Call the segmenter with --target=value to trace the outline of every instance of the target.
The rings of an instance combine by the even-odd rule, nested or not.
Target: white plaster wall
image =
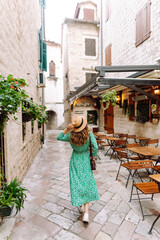
[[[57,128],[58,128],[63,124],[64,120],[64,115],[63,117],[64,110],[63,97],[64,99],[63,86],[62,72],[61,53],[61,47],[59,44],[51,42],[50,41],[47,45],[47,67],[48,71],[45,74],[46,87],[45,88],[45,104],[47,108],[47,111],[50,110],[54,111],[56,113],[57,123]],[[49,75],[49,63],[52,59],[53,60],[55,64],[56,68],[56,74],[55,78],[50,78]]]

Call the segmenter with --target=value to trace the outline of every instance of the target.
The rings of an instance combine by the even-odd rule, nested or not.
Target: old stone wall
[[[39,42],[38,35],[41,25],[41,6],[39,0],[34,1],[30,0],[26,1],[16,0],[11,1],[7,0],[0,0],[0,30],[1,28],[0,49],[1,54],[0,61],[0,74],[7,76],[8,74],[12,74],[16,77],[20,78],[24,78],[29,86],[26,90],[30,97],[32,97],[34,101],[40,104],[42,97],[42,89],[37,88],[37,84],[39,75]],[[35,155],[39,150],[41,146],[40,141],[40,132],[38,129],[37,123],[35,123],[34,132],[32,135],[31,130],[31,122],[26,123],[26,138],[24,143],[22,139],[22,127],[21,110],[19,107],[19,111],[17,114],[18,120],[16,121],[10,119],[4,131],[5,136],[6,172],[7,180],[10,180],[17,175],[19,179],[22,179]]]
[[[105,62],[105,49],[111,42],[111,55],[112,65],[138,65],[157,64],[157,60],[160,59],[160,44],[159,46],[160,38],[159,32],[160,20],[159,22],[160,16],[160,0],[151,0],[151,34],[149,38],[137,47],[135,46],[136,32],[136,23],[135,21],[136,15],[144,6],[149,0],[137,0],[121,1],[111,0],[110,3],[110,17],[108,21],[106,21],[106,14],[104,4],[103,7],[103,62]],[[154,138],[160,138],[159,124],[155,124],[148,122],[144,124],[138,123],[133,121],[129,121],[128,117],[122,114],[122,110],[117,105],[114,109],[114,130],[117,132],[123,132],[131,134],[137,134],[137,136],[144,136]],[[113,73],[111,74],[107,74],[107,76],[127,76],[133,73]],[[104,118],[103,115],[103,111],[101,111],[101,130],[103,130],[103,122]],[[106,0],[102,2],[105,4]]]

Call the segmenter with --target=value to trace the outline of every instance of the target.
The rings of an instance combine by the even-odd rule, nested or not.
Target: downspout
[[[102,6],[103,0],[101,0],[100,3],[100,66],[103,66],[103,11]],[[101,126],[100,125],[101,111],[102,110],[98,109],[98,117],[99,115],[98,122],[98,128],[100,131]]]

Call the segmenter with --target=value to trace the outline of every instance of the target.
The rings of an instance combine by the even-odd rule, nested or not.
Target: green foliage
[[[0,207],[1,209],[6,207],[7,206],[11,208],[14,206],[16,207],[16,215],[21,208],[23,208],[24,202],[24,198],[25,200],[26,196],[25,192],[28,191],[25,187],[21,186],[21,184],[17,179],[17,177],[15,177],[14,180],[11,181],[10,184],[6,184],[8,183],[2,181],[2,185],[0,191]]]
[[[40,124],[45,123],[47,123],[47,115],[45,111],[46,109],[46,107],[42,105],[39,105],[32,100],[28,99],[26,99],[25,102],[22,103],[22,113],[26,113],[30,116],[32,120],[38,119],[38,123]]]
[[[111,102],[112,102],[112,106],[115,106],[116,105],[117,97],[116,96],[117,94],[115,90],[111,90],[113,91],[108,91],[102,95],[102,99],[101,102],[105,102],[106,103],[106,107],[103,109],[107,109],[109,107],[110,103]]]
[[[25,113],[29,113],[31,117],[31,119],[38,119],[38,122],[42,123],[46,123],[47,121],[47,116],[45,112],[46,108],[45,106],[39,105],[31,100],[29,100],[29,96],[23,88],[23,87],[28,86],[25,81],[25,80],[21,78],[16,78],[12,76],[14,75],[8,75],[7,78],[1,75],[0,76],[0,133],[2,133],[5,126],[8,120],[10,115],[15,115],[22,102],[22,112]],[[14,116],[14,117],[16,121],[16,117]]]
[[[9,114],[12,115],[14,115],[17,111],[18,108],[23,100],[28,96],[23,88],[24,86],[28,86],[27,85],[24,79],[19,79],[12,76],[14,75],[8,75],[7,78],[6,78],[1,75],[0,76],[0,132],[2,132],[6,123],[7,122],[9,118]]]

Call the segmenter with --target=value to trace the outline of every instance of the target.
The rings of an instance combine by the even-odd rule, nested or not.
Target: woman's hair
[[[87,126],[86,124],[86,126],[82,131],[78,132],[73,132],[72,130],[71,135],[71,140],[70,138],[71,143],[77,146],[81,146],[85,144],[89,138],[88,124]]]

